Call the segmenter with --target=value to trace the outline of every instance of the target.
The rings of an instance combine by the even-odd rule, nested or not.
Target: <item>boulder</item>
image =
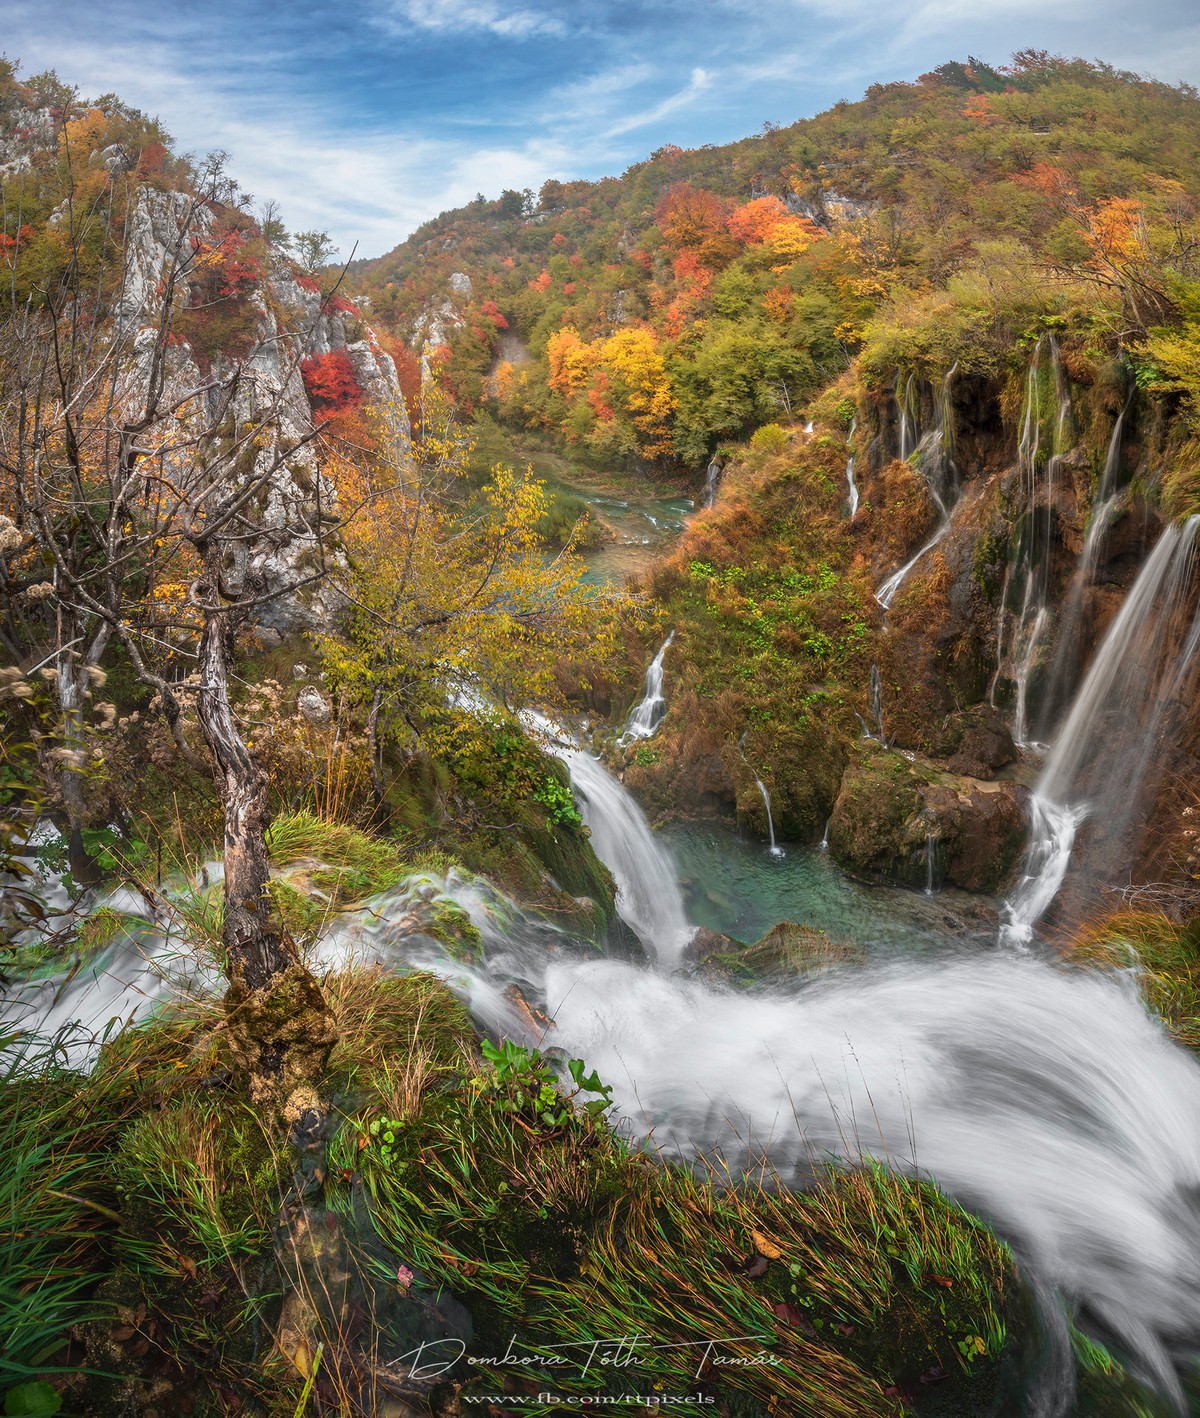
[[[994,893],[1003,891],[1020,859],[1027,829],[1026,790],[1014,784],[986,781],[941,770],[928,762],[887,749],[873,741],[862,743],[844,775],[830,824],[829,845],[834,859],[849,871],[914,887],[951,885],[972,891]]]

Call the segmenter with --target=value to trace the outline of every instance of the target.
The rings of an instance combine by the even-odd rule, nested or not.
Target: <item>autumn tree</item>
[[[556,556],[547,553],[537,527],[547,508],[545,487],[530,474],[496,463],[481,485],[471,476],[473,442],[435,373],[423,382],[418,430],[411,446],[395,436],[396,423],[379,414],[375,455],[344,464],[338,476],[341,497],[363,509],[344,532],[349,567],[343,583],[350,609],[345,635],[325,637],[325,662],[332,684],[367,715],[372,782],[381,805],[386,795],[385,757],[389,743],[408,759],[420,751],[434,752],[467,726],[491,715],[511,716],[556,697],[554,666],[557,656],[604,649],[615,629],[615,614],[625,597],[587,584],[571,540]]]

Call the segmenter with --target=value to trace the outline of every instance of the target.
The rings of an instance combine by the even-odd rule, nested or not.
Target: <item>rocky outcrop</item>
[[[227,569],[229,589],[254,585],[272,595],[256,611],[258,626],[277,633],[327,627],[342,605],[339,592],[320,571],[337,552],[329,544],[329,529],[337,520],[337,492],[324,472],[311,434],[317,420],[303,382],[303,361],[344,350],[359,387],[386,431],[387,456],[400,460],[410,456],[410,428],[394,365],[348,299],[323,295],[314,280],[297,275],[283,252],[269,248],[267,273],[245,296],[251,326],[250,351],[242,360],[233,413],[242,424],[261,427],[253,448],[231,468],[230,478],[248,482],[275,468],[254,506],[255,537],[239,544]],[[126,278],[115,316],[133,352],[122,381],[121,399],[134,412],[145,398],[164,291],[173,269],[184,268],[190,279],[193,252],[220,245],[219,208],[186,193],[142,187],[131,213],[126,248]],[[232,354],[200,352],[184,339],[169,350],[165,403],[180,408],[181,446],[187,448],[186,411],[195,398],[207,399],[214,414],[223,382],[238,367]],[[186,452],[180,459],[179,476],[184,486],[192,474]]]
[[[950,885],[977,892],[1002,891],[1019,859],[1026,834],[1025,790],[1011,783],[983,781],[945,771],[870,741],[858,746],[843,779],[829,828],[829,848],[835,860],[849,871],[914,887]]]

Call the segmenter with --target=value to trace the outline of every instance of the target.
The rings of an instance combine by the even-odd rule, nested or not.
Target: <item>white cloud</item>
[[[697,67],[692,70],[690,80],[686,87],[650,108],[628,116],[609,126],[604,133],[605,138],[612,138],[655,123],[693,102],[713,85],[713,75],[704,69]]]
[[[392,9],[392,16],[418,28],[437,31],[459,32],[484,31],[508,38],[521,38],[564,34],[565,26],[559,18],[533,9],[510,9],[488,0],[397,0]]]

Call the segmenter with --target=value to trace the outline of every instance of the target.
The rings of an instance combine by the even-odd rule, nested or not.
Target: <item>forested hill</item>
[[[510,191],[439,216],[385,257],[355,267],[352,282],[401,349],[441,345],[451,386],[471,409],[490,397],[502,418],[560,432],[582,452],[702,465],[722,443],[797,412],[859,355],[866,383],[904,367],[938,377],[957,360],[961,371],[998,374],[1023,337],[1055,323],[1089,329],[1092,344],[1110,354],[1122,346],[1139,360],[1141,387],[1187,385],[1189,362],[1164,331],[1188,322],[1200,185],[1200,102],[1191,86],[1173,87],[1104,66],[1027,51],[995,70],[978,61],[948,63],[914,81],[873,86],[860,101],[724,146],[664,147],[620,177],[591,182],[546,181],[539,193]]]

